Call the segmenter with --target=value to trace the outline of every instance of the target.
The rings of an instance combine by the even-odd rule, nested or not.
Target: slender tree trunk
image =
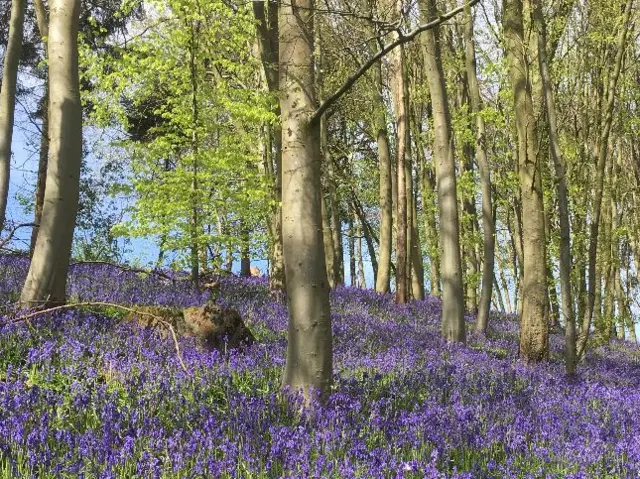
[[[378,266],[375,254],[374,238],[378,242],[371,227],[366,220],[365,212],[360,202],[354,192],[352,192],[352,204],[356,215],[362,227],[362,231],[368,251],[371,262],[374,275],[374,279],[377,276]]]
[[[379,168],[379,188],[381,217],[380,224],[380,238],[378,270],[375,287],[376,292],[383,293],[389,292],[390,284],[391,267],[393,214],[392,213],[392,178],[391,157],[387,129],[383,91],[382,69],[381,62],[377,62],[374,71],[376,86],[376,112],[377,130],[376,134]]]
[[[460,252],[460,243],[456,185],[456,173],[451,125],[440,47],[440,32],[438,27],[422,33],[426,71],[433,113],[434,133],[434,158],[436,165],[440,227],[442,291],[442,334],[447,340],[465,342],[464,301]],[[438,13],[435,0],[425,0],[421,5],[421,17],[425,22],[438,17]]]
[[[350,286],[354,287],[357,285],[356,280],[356,268],[355,245],[355,238],[354,219],[350,215],[349,220],[349,238],[348,242],[349,254],[349,264],[350,282]]]
[[[617,317],[618,321],[617,330],[617,339],[621,340],[625,340],[625,329],[628,323],[627,319],[621,282],[620,279],[620,267],[616,265],[614,272],[614,298],[615,306],[617,306]]]
[[[526,45],[524,41],[522,0],[503,0],[503,25],[506,42],[506,53],[513,92],[518,142],[519,174],[522,203],[522,231],[524,240],[523,251],[523,261],[524,277],[522,295],[523,308],[521,319],[520,344],[520,357],[527,362],[536,362],[548,358],[548,324],[545,320],[545,309],[547,296],[543,199],[540,162],[537,156],[537,135],[532,100],[530,79],[527,75]]]
[[[606,162],[608,155],[608,142],[613,121],[613,112],[618,81],[622,67],[629,29],[628,27],[633,5],[633,0],[627,0],[617,43],[617,49],[612,72],[609,78],[606,103],[599,141],[600,146],[597,156],[597,163],[594,188],[594,198],[590,231],[588,273],[588,291],[587,296],[588,300],[581,333],[578,343],[578,358],[582,357],[585,351],[595,307],[596,295],[596,267],[598,244],[598,237],[602,200],[604,188],[604,181]]]
[[[45,83],[45,92],[42,99],[42,119],[38,171],[34,211],[34,225],[32,232],[30,246],[30,257],[32,257],[36,242],[40,224],[42,217],[42,211],[43,207],[49,155],[49,106],[48,79]]]
[[[500,269],[500,276],[502,287],[505,293],[505,298],[507,311],[510,313],[514,313],[516,308],[512,307],[509,291],[508,283],[507,279],[505,275],[504,269]]]
[[[267,127],[268,137],[272,141],[267,150],[265,170],[269,172],[269,178],[275,201],[270,216],[271,256],[269,278],[269,287],[271,292],[277,296],[284,292],[285,288],[284,258],[282,248],[282,212],[281,208],[282,196],[282,134],[280,124]],[[279,73],[278,52],[279,48],[278,13],[278,6],[276,1],[271,0],[261,1],[257,0],[252,2],[254,15],[256,19],[258,47],[268,90],[275,95],[279,92]],[[280,116],[280,109],[278,104],[275,114]]]
[[[502,313],[507,313],[508,311],[505,307],[505,302],[504,304],[503,296],[501,291],[496,277],[494,272],[493,280],[494,284],[494,285],[495,293],[495,295],[497,299],[497,303]],[[483,333],[486,334],[486,328]]]
[[[329,175],[323,172],[322,177],[324,181],[323,186],[323,192],[321,200],[321,207],[323,234],[323,239],[327,276],[330,288],[334,288],[338,284],[336,274],[337,269],[336,264],[337,260],[335,247],[334,236],[332,229],[331,215],[329,209],[330,204],[327,203],[327,198],[331,199],[331,195],[330,190],[331,188]],[[323,159],[322,164],[326,167],[331,161],[330,155],[328,149],[326,115],[320,119],[320,149]]]
[[[571,292],[571,240],[568,196],[564,161],[561,153],[557,122],[554,93],[547,59],[546,42],[546,25],[543,17],[541,0],[534,0],[534,20],[538,33],[538,58],[545,104],[551,156],[554,165],[558,199],[558,209],[560,228],[560,252],[559,257],[560,279],[560,286],[562,305],[562,314],[565,325],[565,360],[567,373],[571,375],[575,372],[576,356],[576,329]]]
[[[413,164],[413,160],[411,138],[411,111],[409,85],[409,80],[407,66],[403,64],[403,95],[405,118],[405,160],[406,204],[407,217],[406,222],[407,227],[406,234],[406,272],[407,298],[417,299],[413,295],[413,278],[414,266],[413,262],[415,254],[414,249],[413,219],[414,211],[413,205],[414,201]],[[403,63],[406,59],[403,55]]]
[[[407,130],[408,122],[405,97],[404,48],[401,46],[391,51],[392,88],[394,99],[394,107],[396,119],[397,141],[397,159],[396,163],[397,171],[396,223],[396,303],[406,303],[408,299],[407,268],[408,261],[407,242],[408,225],[406,167]],[[401,11],[401,0],[397,0],[397,8]]]
[[[414,299],[419,300],[424,299],[425,292],[424,285],[424,272],[422,250],[418,226],[417,199],[415,195],[412,195],[412,224],[411,233],[413,238],[411,251],[412,259],[411,263],[412,269],[412,295]]]
[[[32,230],[29,252],[30,258],[32,258],[39,229],[44,201],[44,197],[48,164],[49,154],[49,84],[48,77],[45,73],[44,91],[41,103],[42,120],[38,171],[34,211],[34,226]],[[46,8],[41,0],[34,0],[34,5],[39,33],[46,53],[46,40],[48,37],[48,24],[49,22]]]
[[[552,330],[558,330],[561,328],[560,321],[560,317],[558,297],[556,286],[557,282],[554,275],[554,266],[550,255],[547,255],[547,259],[546,270],[548,291],[547,298],[547,319],[549,326]],[[554,234],[551,230],[551,209],[550,205],[546,205],[544,214],[545,222],[545,235],[547,242],[546,247],[548,252],[552,242],[552,238]]]
[[[271,132],[273,141],[274,174],[275,196],[276,202],[272,214],[272,227],[273,235],[272,240],[271,261],[269,279],[269,288],[271,292],[277,296],[281,296],[285,289],[286,282],[284,260],[282,230],[282,166],[282,132],[280,126],[276,125]]]
[[[240,276],[245,277],[250,277],[251,275],[250,243],[250,238],[249,229],[246,225],[244,221],[241,221],[241,243],[240,266]]]
[[[426,238],[426,247],[429,259],[430,296],[439,297],[441,293],[440,284],[440,256],[437,223],[437,210],[435,198],[435,191],[436,187],[434,175],[428,169],[424,156],[418,152],[421,159],[421,166],[419,174],[421,179],[420,186],[425,224]]]
[[[334,253],[334,262],[333,275],[335,285],[339,285],[344,283],[344,256],[342,242],[342,222],[340,214],[340,200],[336,188],[333,165],[333,162],[329,153],[327,144],[325,143],[326,148],[325,153],[326,164],[328,175],[328,188],[331,207],[330,214],[330,221],[333,245]]]
[[[56,62],[50,62],[48,75],[50,84],[50,152],[42,220],[32,260],[21,295],[21,303],[30,306],[64,303],[66,296],[66,282],[79,196],[79,180],[82,151],[82,111],[79,88],[77,35],[78,31],[80,0],[52,0],[50,4],[51,14],[48,43],[48,58],[55,58]]]
[[[311,121],[317,104],[314,94],[313,39],[313,26],[314,4],[312,0],[294,0],[279,4],[280,105],[282,118],[283,185],[283,240],[289,320],[287,354],[283,382],[283,387],[298,391],[302,390],[309,406],[314,390],[325,396],[329,391],[332,378],[332,337],[328,285],[323,243],[321,203],[322,194],[320,165],[321,157],[319,138],[320,125]]]
[[[330,222],[326,199],[324,193],[321,195],[321,206],[323,241],[323,248],[325,256],[326,273],[329,287],[333,289],[336,285],[334,273],[335,269],[334,265],[335,261],[335,254],[333,240],[333,236],[331,231]]]
[[[358,282],[357,286],[364,289],[366,288],[366,282],[363,263],[362,250],[362,229],[360,221],[356,221],[356,233],[355,252],[357,264],[358,278]]]
[[[627,281],[627,287],[623,289],[621,273],[621,269],[618,270],[618,280],[617,278],[619,292],[618,295],[619,306],[624,323],[628,329],[629,333],[629,340],[637,344],[637,339],[635,330],[635,326],[632,313],[631,311],[629,298],[631,293],[629,283],[629,267],[626,271]]]
[[[199,156],[200,152],[199,137],[199,129],[200,125],[198,99],[198,75],[196,59],[196,52],[199,35],[199,22],[191,23],[190,60],[191,94],[192,136],[193,172],[191,188],[192,213],[191,222],[191,279],[195,286],[196,290],[200,290],[200,257],[199,252],[200,248],[199,237],[201,228],[199,214]]]
[[[22,49],[23,30],[25,6],[25,0],[12,0],[8,40],[5,52],[3,74],[0,90],[0,231],[4,228],[6,215],[10,177],[11,151],[13,132],[17,86],[18,67]]]
[[[495,251],[495,237],[493,211],[493,205],[491,193],[491,177],[485,142],[486,133],[484,120],[481,114],[482,105],[477,77],[473,21],[470,7],[466,7],[465,12],[465,65],[469,88],[471,110],[475,117],[476,135],[476,159],[478,163],[482,194],[483,257],[481,294],[478,306],[478,312],[476,322],[476,331],[486,335],[491,302],[494,273]]]

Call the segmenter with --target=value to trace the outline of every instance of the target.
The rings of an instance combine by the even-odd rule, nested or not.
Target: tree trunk
[[[608,142],[613,120],[613,111],[618,81],[622,67],[629,29],[628,26],[632,10],[633,0],[627,0],[622,23],[617,42],[617,49],[613,67],[609,80],[605,110],[600,134],[594,190],[594,199],[592,211],[589,246],[588,276],[587,295],[588,300],[581,333],[578,343],[578,358],[581,358],[585,351],[595,307],[596,295],[596,265],[598,245],[598,237],[603,193],[606,162],[608,155]]]
[[[392,223],[393,219],[392,208],[392,178],[391,157],[387,129],[383,91],[382,69],[381,62],[377,62],[374,71],[376,86],[376,110],[377,130],[376,134],[379,168],[379,188],[381,217],[380,222],[380,238],[378,268],[375,287],[376,292],[383,293],[389,292],[390,285],[392,242]]]
[[[334,265],[335,261],[335,255],[333,239],[330,224],[329,214],[327,210],[327,204],[324,192],[322,192],[320,201],[321,203],[321,215],[323,239],[323,247],[325,259],[326,274],[329,288],[334,288],[336,285],[334,273],[335,269]]]
[[[493,280],[494,284],[493,288],[495,289],[495,295],[497,299],[497,303],[502,313],[507,313],[508,311],[505,307],[505,302],[504,304],[503,296],[501,291],[496,277],[494,272]],[[486,334],[486,328],[483,333]]]
[[[355,238],[354,219],[350,215],[349,222],[349,238],[348,242],[349,256],[349,264],[350,282],[350,286],[355,287],[356,285],[356,268],[355,245]]]
[[[636,344],[637,340],[635,330],[635,326],[630,306],[629,296],[630,298],[630,289],[627,285],[626,292],[622,285],[621,268],[618,271],[617,283],[618,295],[618,305],[621,317],[625,326],[629,329],[629,340]],[[628,283],[629,273],[629,268],[627,268],[626,273]]]
[[[269,173],[270,183],[275,201],[270,213],[269,220],[269,228],[271,244],[270,256],[269,287],[270,292],[277,297],[281,297],[285,290],[285,272],[282,239],[282,211],[281,207],[282,197],[282,133],[279,125],[267,128],[267,139],[271,140],[265,160]]]
[[[413,295],[413,277],[414,267],[413,262],[415,254],[414,250],[413,217],[414,213],[413,202],[414,204],[413,163],[411,137],[411,109],[409,91],[409,82],[407,66],[403,65],[403,95],[405,118],[405,159],[404,164],[405,168],[406,198],[406,212],[407,210],[406,224],[407,228],[406,233],[406,276],[407,298],[417,299]],[[403,55],[403,62],[407,61]]]
[[[245,277],[251,277],[250,240],[249,230],[244,221],[241,221],[241,243],[240,266],[240,276]]]
[[[360,202],[354,192],[352,192],[352,203],[354,211],[362,227],[362,231],[367,247],[373,271],[374,278],[377,276],[378,266],[375,254],[374,238],[378,242],[371,227],[366,220],[365,212]]]
[[[464,302],[460,249],[458,206],[456,187],[456,173],[451,125],[440,47],[440,32],[438,27],[422,33],[426,71],[433,113],[434,145],[433,153],[436,166],[440,228],[442,291],[442,334],[447,340],[465,342]],[[439,16],[435,0],[426,0],[421,5],[421,17],[425,23]]]
[[[48,76],[45,75],[44,93],[41,102],[42,121],[37,182],[34,210],[34,225],[31,236],[29,252],[30,258],[32,258],[39,229],[44,201],[44,197],[48,164],[49,154],[49,87]],[[34,0],[34,5],[39,33],[43,43],[46,57],[46,40],[48,37],[48,17],[46,8],[41,0]]]
[[[543,17],[541,0],[534,0],[534,20],[538,33],[538,58],[545,106],[551,157],[554,164],[558,198],[558,209],[560,228],[560,251],[559,258],[561,299],[562,303],[562,314],[565,324],[565,360],[567,373],[571,375],[575,372],[576,356],[576,329],[571,290],[571,243],[569,209],[567,186],[566,181],[565,166],[560,147],[555,104],[555,98],[547,59],[546,42],[546,25]]]
[[[329,209],[330,205],[327,201],[327,198],[331,199],[330,188],[331,190],[331,180],[328,175],[323,172],[322,175],[323,183],[321,203],[321,207],[323,234],[323,239],[327,277],[330,288],[334,288],[338,283],[336,275],[336,264],[337,260],[335,247],[334,236],[332,229],[331,215]],[[322,157],[322,165],[326,168],[331,161],[330,155],[328,150],[326,117],[322,116],[320,120],[320,149]]]
[[[42,211],[43,207],[49,155],[49,104],[48,81],[46,81],[45,88],[45,93],[42,99],[42,119],[38,171],[34,211],[34,224],[37,226],[33,226],[30,244],[30,256],[32,258],[36,242],[40,224],[42,217]]]
[[[503,0],[503,25],[506,42],[506,53],[513,92],[518,142],[519,174],[522,203],[522,212],[523,260],[524,277],[522,292],[522,309],[520,339],[520,357],[527,362],[541,361],[548,358],[548,324],[545,320],[545,309],[547,296],[543,199],[540,162],[537,156],[537,135],[532,100],[530,79],[527,75],[526,45],[524,39],[522,5],[522,0]]]
[[[25,6],[25,0],[12,0],[8,40],[5,52],[3,74],[0,90],[0,232],[4,228],[5,224],[10,177],[11,153],[17,89],[17,81],[19,61],[21,57]]]
[[[82,151],[82,108],[80,99],[78,65],[78,46],[77,42],[80,4],[79,0],[52,0],[50,4],[51,14],[48,43],[48,58],[56,58],[55,62],[50,62],[48,74],[50,89],[50,159],[48,168],[42,219],[33,257],[21,295],[21,303],[28,306],[59,304],[66,301],[66,282],[79,196],[79,180]]]
[[[334,174],[333,163],[325,142],[325,154],[326,166],[328,174],[328,186],[331,209],[330,210],[330,221],[333,245],[334,253],[334,261],[333,276],[335,285],[339,285],[344,284],[344,256],[342,242],[342,223],[339,206],[340,201],[336,190],[336,186]]]
[[[269,290],[278,297],[285,291],[285,279],[282,240],[282,212],[281,208],[282,196],[282,133],[279,125],[267,126],[267,138],[271,140],[270,146],[267,150],[265,169],[268,173],[269,183],[272,189],[274,198],[274,205],[271,212],[269,229],[271,238],[271,252],[269,278]],[[254,13],[257,22],[257,34],[258,46],[268,90],[273,94],[277,94],[279,90],[279,75],[278,52],[279,48],[278,15],[278,9],[277,2],[270,0],[252,2]],[[279,116],[280,110],[279,104],[274,113]]]
[[[411,204],[412,212],[412,217],[411,234],[413,238],[411,251],[412,259],[411,263],[412,271],[411,279],[412,289],[412,295],[415,300],[423,300],[425,295],[424,284],[424,272],[422,250],[417,220],[417,199],[415,195],[412,195],[412,200]]]
[[[199,196],[199,156],[200,152],[199,137],[199,125],[200,121],[199,117],[198,94],[198,75],[196,59],[196,55],[197,43],[199,39],[199,24],[191,24],[190,55],[190,62],[189,60],[191,83],[191,103],[192,139],[193,169],[191,189],[192,212],[191,223],[191,278],[196,290],[200,291],[200,246],[199,239],[200,233]]]
[[[279,23],[280,101],[282,124],[283,245],[289,319],[287,354],[282,386],[295,391],[302,390],[309,406],[314,392],[324,395],[329,392],[332,378],[332,337],[328,285],[324,252],[321,205],[322,191],[320,179],[321,156],[319,138],[320,125],[311,121],[315,110],[313,52],[313,25],[314,5],[312,0],[294,0],[279,4]]]
[[[396,163],[397,173],[396,228],[396,303],[406,303],[408,299],[407,266],[408,262],[407,241],[408,225],[406,167],[407,131],[408,122],[405,97],[404,48],[400,46],[391,52],[392,89],[394,100],[394,107],[396,119],[397,141],[397,159]],[[401,1],[398,0],[397,8],[401,11]]]
[[[437,211],[435,197],[436,182],[433,173],[429,171],[423,154],[419,150],[420,166],[419,174],[420,180],[420,186],[425,224],[426,238],[426,247],[429,259],[430,296],[439,297],[441,293],[440,284],[440,256],[437,223],[436,219]]]
[[[361,288],[366,289],[366,282],[363,263],[362,250],[362,228],[361,223],[357,221],[356,224],[356,233],[355,252],[357,264],[358,278],[357,286]]]
[[[482,105],[477,77],[473,21],[470,6],[465,8],[465,63],[469,92],[471,111],[475,117],[476,135],[476,159],[478,163],[482,194],[483,257],[481,296],[478,305],[478,312],[476,322],[476,331],[486,335],[491,302],[494,273],[495,251],[495,237],[492,200],[491,193],[491,177],[485,142],[486,133],[484,120],[481,114]]]

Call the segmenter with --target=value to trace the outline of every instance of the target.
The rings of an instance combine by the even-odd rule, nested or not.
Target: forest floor
[[[118,315],[84,309],[63,310],[0,328],[0,478],[18,477],[151,478],[273,478],[280,477],[377,478],[627,478],[640,477],[640,355],[636,345],[618,341],[591,351],[574,379],[566,378],[562,358],[563,337],[552,336],[550,362],[528,367],[517,360],[518,325],[512,317],[492,315],[488,340],[469,334],[467,346],[446,344],[439,337],[440,302],[436,297],[399,307],[389,295],[342,287],[331,294],[334,341],[334,391],[327,404],[310,415],[302,414],[278,392],[286,348],[287,308],[271,300],[264,279],[223,279],[219,302],[239,310],[259,342],[226,355],[199,350],[189,338],[179,341],[186,372],[182,367],[172,341],[119,320]],[[184,283],[128,272],[105,265],[77,265],[70,272],[69,295],[73,301],[99,301],[131,305],[166,305],[180,307],[202,304],[206,299]],[[13,305],[26,274],[28,261],[18,257],[1,257],[0,262],[0,325],[18,314]]]

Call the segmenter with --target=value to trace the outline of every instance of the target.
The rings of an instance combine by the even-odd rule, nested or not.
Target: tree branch
[[[10,242],[17,231],[18,229],[26,227],[37,227],[38,225],[34,223],[22,223],[24,224],[19,224],[10,229],[6,238],[0,239],[0,249],[4,247],[4,245],[5,245]]]
[[[417,27],[413,30],[406,34],[399,33],[399,38],[388,44],[367,60],[354,74],[347,78],[343,85],[324,101],[320,105],[314,113],[311,119],[312,122],[317,122],[323,114],[337,102],[376,62],[390,52],[396,47],[411,41],[422,32],[435,28],[444,23],[463,11],[467,6],[472,7],[481,0],[472,0],[467,3],[439,16],[437,19]]]

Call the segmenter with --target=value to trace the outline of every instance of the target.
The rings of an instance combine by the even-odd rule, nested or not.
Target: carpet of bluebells
[[[335,354],[335,391],[325,406],[305,415],[278,391],[285,356],[287,315],[285,307],[270,299],[265,279],[224,279],[219,301],[240,311],[260,342],[244,350],[227,354],[200,351],[188,338],[180,342],[188,373],[182,370],[172,342],[121,320],[115,311],[86,308],[52,313],[26,322],[0,327],[0,477],[69,478],[293,478],[633,478],[640,476],[640,370],[636,345],[620,342],[592,351],[575,379],[566,379],[561,358],[562,338],[553,336],[551,362],[530,368],[516,360],[518,324],[510,317],[493,316],[488,339],[471,336],[466,347],[448,345],[438,338],[440,301],[434,298],[404,306],[395,305],[391,297],[349,288],[336,289],[331,296]],[[190,306],[206,301],[183,281],[173,283],[155,275],[145,276],[105,265],[76,265],[70,273],[69,296],[74,301],[104,301],[125,304]],[[13,256],[0,258],[0,324],[17,314],[14,305],[28,266],[27,259]]]

